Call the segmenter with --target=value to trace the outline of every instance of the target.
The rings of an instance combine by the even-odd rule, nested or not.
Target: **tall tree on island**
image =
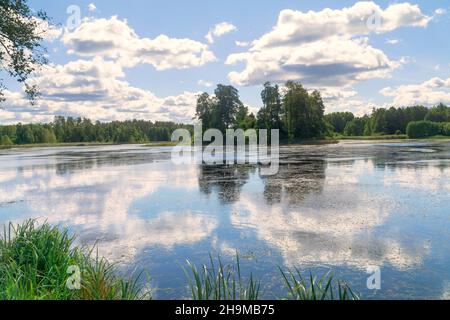
[[[213,104],[213,100],[209,95],[207,92],[204,93],[197,97],[196,114],[196,118],[201,121],[202,121],[203,127],[204,128],[209,128],[212,120]]]
[[[227,86],[219,84],[216,89],[213,97],[210,97],[208,93],[204,93],[199,96],[197,101],[196,116],[199,120],[202,120],[204,129],[215,128],[223,132],[227,129],[236,127],[237,122],[245,120],[247,115],[248,109],[246,109],[240,99],[238,90],[232,86]]]
[[[282,119],[283,115],[283,111],[281,99],[281,96],[278,85],[273,85],[269,82],[264,83],[264,88],[261,93],[262,103],[263,101],[263,106],[258,113],[258,127],[261,129],[281,129],[283,126]]]
[[[236,117],[240,108],[244,105],[243,104],[240,99],[238,90],[232,86],[219,85],[215,91],[215,103],[213,111],[212,123],[212,127],[219,129],[223,132],[227,129],[233,127],[236,122]]]
[[[299,82],[289,81],[285,84],[286,92],[283,99],[284,115],[284,122],[287,133],[288,139],[292,140],[296,138],[314,138],[323,136],[325,132],[324,107],[323,101],[319,92],[315,91],[310,94],[308,92]]]

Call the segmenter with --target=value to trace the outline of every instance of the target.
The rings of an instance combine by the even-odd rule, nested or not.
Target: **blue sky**
[[[280,83],[288,79],[301,81],[307,88],[319,89],[323,92],[328,112],[344,110],[362,114],[377,106],[420,104],[429,106],[439,102],[450,103],[450,43],[447,38],[450,27],[450,1],[410,1],[406,2],[380,1],[373,2],[280,0],[276,1],[247,0],[243,1],[179,0],[151,1],[133,0],[55,1],[31,0],[30,5],[36,9],[44,9],[60,26],[51,40],[45,43],[48,49],[51,66],[33,79],[42,87],[43,97],[36,107],[28,107],[21,95],[21,88],[11,81],[7,81],[8,89],[6,108],[0,111],[0,122],[22,122],[48,121],[55,115],[84,116],[105,121],[130,118],[158,120],[190,121],[195,107],[195,95],[202,91],[213,92],[214,87],[204,86],[219,83],[232,84],[240,90],[242,100],[255,112],[261,104],[260,99],[261,84],[267,80]],[[67,8],[72,5],[79,6],[81,15],[81,25],[74,29],[67,29]],[[204,36],[217,25],[213,44]],[[376,25],[367,24],[373,13],[376,17]]]

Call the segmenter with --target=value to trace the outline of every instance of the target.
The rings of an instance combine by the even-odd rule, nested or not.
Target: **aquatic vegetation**
[[[149,297],[137,285],[137,278],[126,280],[116,276],[116,271],[113,265],[102,259],[92,257],[92,251],[87,251],[73,246],[75,238],[65,229],[61,230],[46,223],[39,226],[35,220],[30,220],[18,226],[10,224],[4,229],[3,235],[0,239],[0,299],[39,300],[83,300],[87,299],[106,300],[124,299],[131,300]],[[75,273],[68,272],[72,270],[80,270],[80,286],[74,290],[67,285]]]
[[[189,268],[184,270],[189,283],[189,287],[191,291],[193,300],[258,300],[260,294],[261,282],[253,278],[253,274],[249,274],[249,280],[245,283],[242,277],[239,256],[237,253],[235,265],[224,265],[219,255],[216,264],[210,255],[210,266],[203,265],[201,268],[197,268],[193,263],[187,261]]]
[[[310,272],[309,278],[305,279],[302,275],[299,269],[289,270],[286,272],[279,268],[284,280],[285,286],[288,292],[288,299],[299,300],[360,300],[359,296],[353,292],[347,284],[341,281],[335,281],[334,276],[329,273],[326,274],[320,279],[315,278]]]

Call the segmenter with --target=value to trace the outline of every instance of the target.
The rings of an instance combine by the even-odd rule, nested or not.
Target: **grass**
[[[70,147],[74,147],[97,146],[120,145],[126,144],[124,143],[118,143],[86,142],[80,142],[76,143],[64,143],[42,144],[33,144],[15,145],[17,144],[9,145],[0,145],[0,150],[5,149],[19,148],[23,149],[38,148],[47,148]],[[144,144],[145,147],[167,147],[176,146],[179,142],[166,142],[152,142]]]
[[[147,291],[139,284],[141,276],[132,276],[128,279],[119,276],[116,267],[105,259],[93,254],[94,249],[88,250],[74,246],[75,237],[69,234],[67,230],[52,226],[47,223],[39,224],[34,220],[29,220],[20,225],[8,224],[0,238],[0,300],[134,300],[151,299],[151,293]],[[183,268],[188,284],[191,300],[257,300],[261,298],[261,281],[252,274],[242,275],[240,257],[236,253],[236,261],[232,264],[224,264],[220,256],[215,259],[210,255],[209,265],[198,266],[187,260],[187,267]],[[286,293],[284,299],[305,300],[356,300],[360,298],[342,281],[335,281],[333,276],[328,274],[318,280],[311,275],[305,279],[298,270],[285,272],[279,268]],[[79,271],[79,283],[73,280]]]
[[[94,146],[115,145],[119,145],[116,143],[106,143],[96,142],[75,142],[73,143],[42,143],[30,144],[26,144],[18,145],[20,144],[6,145],[0,145],[0,150],[3,149],[7,149],[18,148],[22,149],[39,148],[48,148],[69,147],[73,147]]]
[[[438,136],[427,137],[429,138],[422,138],[425,140],[450,140],[450,136],[436,135]]]
[[[236,265],[224,265],[220,257],[217,258],[217,263],[210,255],[210,266],[204,265],[198,269],[191,261],[187,261],[189,268],[184,270],[186,275],[193,300],[247,300],[251,301],[258,300],[260,293],[261,283],[259,280],[255,280],[252,274],[249,275],[249,280],[245,283],[242,277],[239,256],[237,253],[236,258]]]
[[[187,260],[188,268],[183,268],[188,280],[188,284],[191,294],[192,300],[245,300],[250,301],[259,300],[261,293],[261,281],[255,278],[251,272],[247,277],[248,281],[244,281],[241,274],[241,266],[239,256],[237,253],[235,265],[224,265],[220,256],[215,261],[210,255],[210,265],[203,265],[199,268],[194,264]],[[304,301],[311,300],[360,300],[359,296],[353,292],[347,284],[341,281],[336,281],[333,275],[329,273],[325,274],[322,278],[317,279],[310,273],[308,278],[305,279],[297,268],[285,272],[280,266],[279,268],[287,294],[283,299]]]
[[[5,300],[132,300],[144,298],[148,295],[137,286],[137,278],[127,280],[117,277],[115,267],[104,259],[92,258],[92,252],[73,247],[75,238],[69,235],[66,229],[61,230],[46,223],[39,226],[34,220],[30,220],[21,225],[15,226],[10,224],[6,227],[0,240],[0,299]],[[79,290],[71,290],[68,284],[73,274],[67,271],[74,267],[81,269]]]
[[[416,139],[412,139],[407,136],[408,135],[387,135],[365,136],[337,136],[336,139],[341,140],[350,140],[371,141],[392,140],[416,140],[414,141],[421,140],[427,141],[442,140],[450,140],[450,136],[443,136],[441,135],[422,138]]]
[[[297,144],[310,145],[316,145],[335,144],[342,140],[376,141],[383,140],[450,140],[450,137],[441,135],[419,139],[409,139],[407,135],[387,135],[365,136],[345,136],[339,135],[335,137],[331,137],[322,139],[300,139],[289,142],[285,140],[280,141],[280,145],[293,145]],[[0,145],[0,150],[4,149],[21,148],[25,149],[29,148],[60,147],[75,147],[92,146],[115,145],[120,145],[120,143],[107,143],[93,142],[91,143],[65,143],[43,144],[8,145]],[[152,142],[142,145],[145,147],[171,147],[176,146],[179,142]]]
[[[179,142],[161,141],[163,142],[151,142],[144,145],[146,147],[170,147],[177,146]]]
[[[403,135],[385,135],[365,136],[338,136],[337,139],[340,140],[371,140],[369,141],[376,140],[404,140],[409,138],[407,137],[409,136],[401,134]]]
[[[333,274],[328,273],[319,279],[315,278],[310,272],[308,279],[304,278],[299,270],[295,267],[294,271],[290,270],[286,272],[280,268],[280,271],[283,277],[285,286],[288,293],[288,299],[297,300],[359,300],[359,296],[353,292],[347,284],[341,281],[335,281]]]

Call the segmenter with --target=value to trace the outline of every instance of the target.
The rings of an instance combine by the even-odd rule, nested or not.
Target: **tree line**
[[[412,138],[427,137],[437,135],[448,135],[448,124],[450,121],[450,108],[442,103],[432,108],[427,108],[423,106],[415,106],[400,108],[387,108],[373,109],[372,114],[361,117],[357,117],[353,114],[349,112],[337,112],[326,115],[325,118],[334,133],[338,135],[349,136],[357,136],[400,135],[405,134]],[[421,132],[415,132],[420,128]],[[425,128],[432,128],[425,131]]]
[[[373,109],[372,114],[358,117],[349,112],[337,112],[325,115],[325,107],[320,92],[307,90],[299,82],[287,81],[282,90],[277,84],[265,83],[261,93],[262,106],[256,115],[250,112],[240,99],[239,91],[232,86],[219,84],[212,95],[205,93],[198,96],[196,108],[196,118],[202,121],[204,130],[215,128],[223,132],[227,129],[279,129],[281,140],[288,141],[345,136],[363,136],[408,135],[411,139],[439,135],[450,135],[450,107],[440,104],[432,108],[421,106],[415,106],[400,108],[387,108]],[[170,141],[174,130],[184,128],[192,131],[192,126],[167,122],[155,122],[139,120],[117,121],[108,123],[94,122],[88,119],[57,116],[51,124],[23,124],[0,126],[0,145],[46,143],[65,143],[88,142],[113,143],[141,143],[153,141]]]
[[[0,126],[0,145],[6,145],[19,144],[17,145],[42,143],[46,144],[59,143],[97,142],[100,143],[142,143],[154,141],[170,141],[172,133],[175,129],[184,128],[191,129],[191,126],[187,125],[178,124],[171,122],[155,122],[139,120],[125,121],[116,121],[107,123],[95,122],[85,118],[77,118],[56,116],[52,123],[46,124],[18,124],[14,125]]]

